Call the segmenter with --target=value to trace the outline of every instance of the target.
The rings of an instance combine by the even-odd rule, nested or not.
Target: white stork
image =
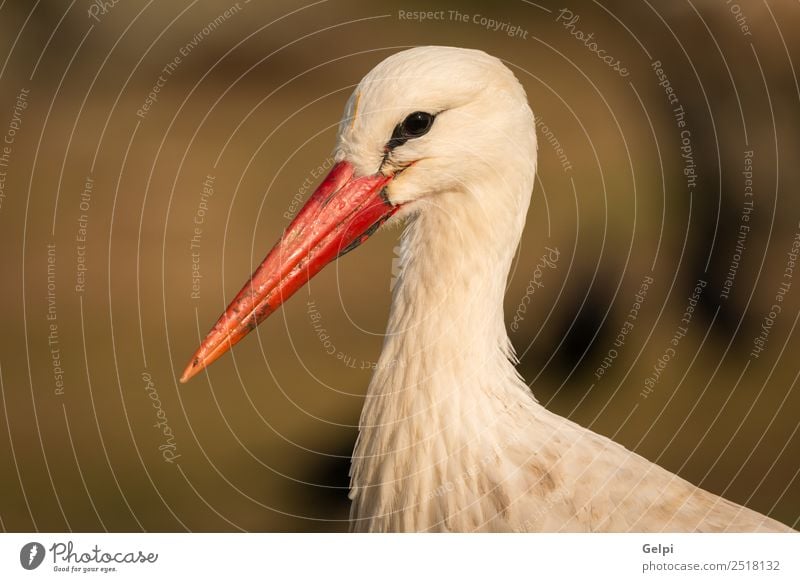
[[[209,333],[180,378],[185,382],[229,349],[330,262],[365,241],[386,219],[406,220],[401,256],[402,272],[396,285],[384,346],[367,394],[351,468],[352,529],[361,531],[792,531],[781,523],[705,491],[602,436],[554,414],[539,405],[514,367],[515,356],[504,325],[503,298],[508,272],[525,223],[536,167],[537,144],[533,116],[521,85],[506,65],[481,51],[446,47],[418,47],[388,57],[363,78],[348,102],[339,129],[333,169]]]

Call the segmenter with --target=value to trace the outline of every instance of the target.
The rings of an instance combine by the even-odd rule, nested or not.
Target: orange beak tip
[[[185,384],[193,377],[195,373],[193,369],[194,367],[193,362],[190,362],[188,366],[187,366],[179,380],[181,384]]]
[[[195,353],[188,363],[179,380],[181,384],[185,384],[204,369],[206,367]]]

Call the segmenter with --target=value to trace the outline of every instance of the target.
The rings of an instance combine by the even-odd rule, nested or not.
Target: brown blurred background
[[[0,13],[0,214],[2,333],[0,348],[0,526],[3,530],[216,531],[346,531],[349,457],[371,364],[379,354],[389,303],[398,232],[389,230],[329,268],[230,354],[185,387],[176,381],[196,344],[282,231],[297,203],[317,183],[335,138],[335,127],[354,84],[376,63],[405,46],[440,44],[480,48],[507,61],[524,85],[539,123],[540,168],[527,227],[509,283],[505,310],[523,374],[542,403],[717,493],[798,527],[800,496],[799,280],[786,270],[800,219],[800,93],[793,60],[800,56],[800,6],[795,2],[437,2],[134,2],[2,2]],[[647,383],[679,327],[688,327],[651,389]],[[698,280],[707,282],[688,326],[680,322]],[[443,10],[441,19],[422,22],[402,18],[400,11]],[[622,75],[591,52],[592,40],[628,70]],[[671,104],[652,62],[659,61],[678,102]],[[558,262],[535,271],[547,248],[558,250]],[[752,355],[766,318],[769,331],[762,352]],[[752,196],[745,196],[745,163],[752,163]],[[314,330],[309,310],[319,311],[324,339]],[[623,344],[614,341],[627,320],[632,326]],[[685,127],[679,129],[673,108],[683,106]],[[781,311],[768,318],[783,283]],[[653,280],[644,299],[635,297],[647,277]],[[491,31],[481,17],[509,25]]]

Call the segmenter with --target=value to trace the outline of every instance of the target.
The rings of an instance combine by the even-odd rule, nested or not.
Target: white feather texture
[[[507,66],[480,51],[443,47],[420,47],[393,55],[374,68],[355,89],[340,126],[336,157],[353,163],[358,173],[397,172],[386,193],[391,202],[405,205],[400,213],[407,223],[402,242],[402,271],[395,288],[385,343],[366,397],[351,472],[352,528],[359,531],[792,531],[782,524],[702,490],[607,439],[551,413],[537,403],[513,366],[513,352],[504,326],[503,299],[509,268],[523,229],[536,169],[536,139],[533,118],[523,89]],[[415,110],[437,114],[430,133],[387,152],[386,143],[398,123]]]

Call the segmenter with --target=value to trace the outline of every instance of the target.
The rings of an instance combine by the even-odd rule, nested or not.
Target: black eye
[[[433,123],[434,118],[431,114],[424,112],[414,112],[407,117],[401,124],[403,133],[406,137],[411,138],[419,137],[428,132]]]
[[[405,143],[410,139],[421,137],[429,131],[435,119],[434,115],[426,112],[418,111],[409,115],[399,124],[395,128],[391,137],[387,145],[387,149],[392,149]]]

